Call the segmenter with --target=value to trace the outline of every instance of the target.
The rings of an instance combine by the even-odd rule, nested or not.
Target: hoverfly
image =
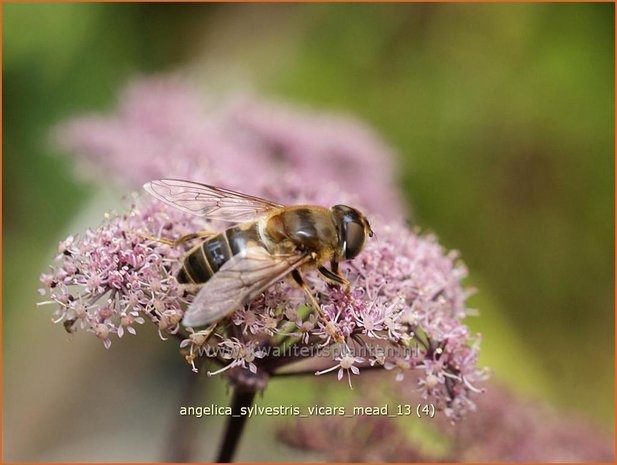
[[[163,179],[145,183],[144,189],[158,199],[183,211],[210,219],[238,223],[219,233],[202,231],[186,235],[174,241],[157,239],[170,245],[178,245],[190,240],[200,238],[204,240],[188,251],[176,277],[179,283],[198,290],[182,319],[185,326],[201,326],[218,322],[251,301],[272,285],[290,274],[294,280],[303,290],[312,307],[323,321],[329,334],[338,342],[345,340],[335,329],[308,288],[301,274],[302,270],[317,269],[329,284],[346,285],[350,283],[339,273],[339,261],[352,259],[360,253],[368,236],[372,238],[373,232],[365,216],[357,210],[345,205],[336,205],[331,208],[304,205],[286,206],[268,200],[218,187],[183,180]],[[331,269],[324,266],[329,260]]]

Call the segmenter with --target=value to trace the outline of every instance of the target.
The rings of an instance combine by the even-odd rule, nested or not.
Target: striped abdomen
[[[230,258],[246,248],[250,241],[252,243],[262,244],[257,231],[257,223],[250,223],[248,224],[243,224],[230,228],[206,240],[189,251],[184,259],[183,266],[178,273],[177,278],[178,282],[182,284],[205,284]]]

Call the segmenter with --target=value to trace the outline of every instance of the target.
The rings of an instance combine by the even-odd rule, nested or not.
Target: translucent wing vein
[[[167,179],[150,181],[144,185],[144,189],[156,198],[185,212],[215,220],[235,222],[247,221],[262,215],[270,210],[283,207],[283,205],[261,198],[218,187],[183,180]]]
[[[202,326],[219,320],[229,315],[258,296],[262,292],[295,269],[306,263],[311,257],[300,255],[292,255],[278,256],[269,254],[263,247],[252,247],[233,257],[220,268],[217,272],[199,291],[184,315],[183,322],[184,326]]]

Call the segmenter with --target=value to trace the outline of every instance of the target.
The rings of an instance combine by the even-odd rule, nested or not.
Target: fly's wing
[[[250,247],[229,259],[201,288],[187,310],[183,318],[183,325],[188,326],[202,326],[219,320],[229,315],[258,296],[262,292],[295,269],[301,266],[310,260],[310,256],[300,255],[272,255],[265,249],[261,247]]]
[[[205,217],[209,219],[233,222],[241,222],[253,219],[272,209],[284,207],[282,205],[257,197],[244,194],[226,189],[189,181],[170,179],[162,179],[149,182],[143,186],[146,191],[158,199],[181,210],[191,214]]]

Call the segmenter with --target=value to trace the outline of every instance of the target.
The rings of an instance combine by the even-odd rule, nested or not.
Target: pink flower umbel
[[[195,359],[206,356],[221,366],[211,373],[222,373],[232,369],[246,369],[266,379],[283,367],[317,355],[325,367],[313,371],[320,375],[336,370],[340,379],[345,375],[351,387],[351,375],[359,375],[363,368],[380,366],[392,371],[397,380],[403,380],[407,371],[419,373],[417,389],[454,420],[474,405],[469,393],[481,391],[475,385],[486,376],[477,366],[478,341],[461,322],[467,315],[464,303],[468,293],[459,283],[467,274],[454,253],[446,254],[433,236],[419,236],[398,223],[374,226],[378,239],[370,240],[361,254],[354,260],[342,264],[342,271],[350,283],[349,289],[329,286],[315,273],[307,273],[307,281],[331,324],[346,339],[342,346],[333,340],[323,321],[313,316],[300,289],[290,280],[282,279],[219,326],[186,333],[181,323],[185,311],[193,296],[191,292],[178,284],[175,276],[191,243],[174,247],[150,238],[172,239],[213,225],[199,218],[164,205],[147,197],[137,200],[126,215],[112,215],[97,229],[87,230],[82,237],[68,237],[59,247],[58,264],[41,277],[42,290],[57,307],[54,319],[70,331],[82,329],[94,333],[108,348],[114,336],[122,337],[125,331],[135,335],[135,327],[150,319],[163,339],[171,334],[179,338],[187,360],[196,370]],[[261,356],[247,358],[256,349]],[[325,356],[333,362],[322,362]]]
[[[125,331],[135,335],[135,325],[144,324],[144,317],[155,323],[162,338],[167,334],[174,334],[178,332],[183,314],[183,306],[191,299],[179,287],[174,275],[178,260],[183,256],[184,249],[171,247],[145,238],[146,232],[166,237],[172,234],[195,230],[202,221],[196,218],[169,210],[158,202],[148,201],[132,205],[128,213],[121,215],[109,215],[101,226],[95,229],[89,229],[80,237],[70,236],[58,246],[57,266],[51,266],[50,273],[40,276],[43,287],[40,291],[51,299],[40,304],[57,304],[53,320],[60,323],[70,332],[80,329],[94,333],[109,348],[113,336],[123,337]]]
[[[278,435],[283,442],[297,449],[319,453],[325,460],[343,462],[402,462],[406,463],[477,462],[525,463],[532,462],[612,462],[614,454],[612,438],[575,415],[559,413],[546,404],[518,396],[496,383],[490,383],[485,394],[478,397],[478,411],[469,415],[463,424],[452,425],[446,418],[437,418],[422,425],[427,429],[420,438],[409,434],[410,424],[417,422],[417,418],[401,416],[395,418],[382,415],[360,415],[349,418],[338,416],[296,419],[279,428]],[[374,373],[357,382],[361,393],[348,408],[379,405],[381,392],[386,388],[400,405],[416,405],[419,399],[402,386],[375,379]],[[439,447],[427,447],[423,442],[428,435]]]
[[[393,163],[390,151],[367,127],[346,118],[298,110],[253,99],[231,99],[219,105],[200,105],[200,95],[176,79],[153,79],[130,86],[115,116],[82,118],[64,125],[57,135],[64,147],[79,155],[83,167],[101,166],[120,183],[140,189],[143,182],[159,178],[181,178],[241,191],[290,206],[301,204],[330,207],[341,202],[359,208],[369,219],[377,237],[369,240],[357,258],[341,263],[341,272],[349,282],[349,286],[328,285],[316,271],[301,271],[322,315],[318,317],[298,285],[284,276],[231,315],[204,327],[184,327],[183,318],[197,290],[180,284],[177,278],[185,253],[204,239],[190,240],[178,246],[168,244],[185,235],[204,230],[222,230],[225,226],[173,208],[145,195],[135,194],[128,212],[109,214],[100,226],[62,241],[55,264],[41,279],[45,303],[56,305],[54,320],[70,331],[91,331],[108,349],[114,338],[137,333],[136,328],[153,323],[163,340],[171,336],[179,340],[180,351],[195,372],[206,361],[208,375],[225,375],[234,388],[234,406],[250,405],[256,392],[265,388],[271,376],[290,375],[335,373],[350,386],[366,370],[380,370],[432,404],[453,422],[475,406],[473,398],[486,374],[476,366],[480,339],[465,326],[467,292],[460,283],[468,273],[456,254],[442,249],[434,235],[421,235],[403,225],[405,213],[393,180]],[[224,451],[220,459],[230,459]]]

